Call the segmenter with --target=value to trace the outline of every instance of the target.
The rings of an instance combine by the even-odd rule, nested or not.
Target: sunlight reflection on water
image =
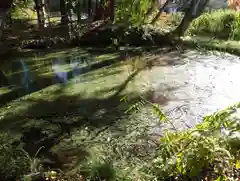
[[[174,87],[178,87],[178,88],[167,93],[169,98],[167,105],[162,105],[165,112],[172,110],[169,114],[170,119],[174,122],[176,127],[180,129],[186,127],[185,123],[192,126],[202,121],[203,116],[207,115],[225,108],[236,103],[236,102],[240,101],[240,83],[239,79],[240,75],[240,69],[239,58],[228,54],[223,56],[209,55],[201,55],[199,58],[199,53],[194,51],[185,55],[187,55],[183,60],[179,59],[179,61],[189,62],[183,65],[178,65],[162,67],[154,67],[148,75],[155,89],[155,94],[161,95],[166,94],[162,88],[164,84]],[[181,107],[180,112],[177,107]]]

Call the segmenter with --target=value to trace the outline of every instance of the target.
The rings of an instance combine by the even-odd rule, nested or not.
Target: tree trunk
[[[46,22],[44,22],[48,25],[46,26],[51,26],[50,16],[50,12],[49,3],[50,0],[44,0],[44,7],[46,19]]]
[[[94,19],[94,21],[105,19],[104,18],[105,13],[104,0],[97,0],[96,7],[96,11]]]
[[[8,50],[8,46],[3,42],[5,42],[4,39],[4,29],[7,17],[8,12],[5,10],[0,10],[0,57],[3,53],[4,55]],[[5,74],[1,74],[3,75],[0,75],[0,85],[1,83],[2,82],[4,83],[5,80],[3,76]]]
[[[4,44],[4,29],[7,17],[13,1],[11,0],[0,0],[0,54],[6,53],[8,50],[7,46],[5,45]],[[1,74],[0,77],[0,84],[1,82],[5,83],[5,79],[6,80],[4,75],[1,71],[0,73]]]
[[[0,0],[0,44],[2,44],[3,36],[4,27],[7,17],[9,9],[10,9],[13,2],[13,0]]]
[[[109,0],[109,4],[110,14],[110,20],[113,21],[114,21],[115,15],[115,10],[114,6],[115,8],[114,2],[115,4],[114,0]]]
[[[78,0],[76,8],[77,18],[79,24],[81,21],[81,4],[80,0]]]
[[[159,3],[159,0],[152,0],[151,5],[146,14],[146,18],[147,17],[153,14],[154,12],[155,7],[158,7],[162,5],[162,4]]]
[[[42,14],[41,9],[40,0],[34,0],[35,4],[35,8],[37,13],[38,20],[38,24],[39,28],[40,28],[44,27],[44,21],[43,12]]]
[[[66,5],[65,0],[60,0],[60,5],[61,19],[61,24],[67,25],[69,20],[67,14],[67,9]]]
[[[88,0],[88,18],[92,17],[92,0]]]
[[[38,20],[39,29],[40,28],[42,28],[47,26],[47,9],[46,11],[47,7],[46,9],[47,4],[46,0],[34,0],[35,4],[35,8],[37,12]]]
[[[183,36],[185,32],[188,28],[190,24],[194,19],[198,17],[203,13],[204,9],[208,3],[210,1],[208,0],[192,0],[190,6],[186,11],[183,19],[180,24],[173,32],[173,34],[175,34],[179,36]]]
[[[6,10],[0,10],[0,44],[2,44],[3,39],[3,35],[4,33],[3,34],[4,29],[5,21],[6,23],[7,14],[8,14]]]
[[[95,9],[94,18],[93,16],[93,21],[94,21],[98,20],[100,12],[99,14],[99,0],[96,0]]]
[[[72,21],[73,13],[73,6],[71,2],[68,2],[66,5],[66,13],[68,20],[67,28],[68,30],[68,36],[69,40],[72,40],[74,36],[73,33],[74,33],[73,20]]]
[[[175,34],[180,37],[181,36],[183,36],[185,32],[188,28],[190,24],[194,18],[191,16],[189,16],[185,15],[179,26],[173,31],[173,34]]]
[[[172,2],[172,0],[166,0],[166,1],[161,8],[160,8],[158,13],[154,18],[151,23],[152,24],[154,25],[157,21],[159,17],[160,17],[162,13],[168,4]]]
[[[9,12],[6,19],[6,24],[8,25],[12,25],[13,21],[12,23],[12,17],[10,12]]]
[[[9,83],[8,82],[7,78],[1,70],[0,71],[0,88],[1,86],[5,86]]]
[[[47,0],[40,0],[41,2],[42,9],[41,7],[42,11],[41,9],[43,16],[42,14],[43,17],[44,27],[47,27],[50,22],[47,21],[49,20],[48,13],[47,8],[48,10],[47,6],[48,8],[48,4]]]

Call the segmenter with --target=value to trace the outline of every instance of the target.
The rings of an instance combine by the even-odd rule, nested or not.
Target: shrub
[[[12,20],[16,22],[19,21],[21,23],[36,24],[37,22],[37,14],[35,10],[33,9],[33,5],[29,2],[31,1],[19,1],[15,2],[13,7],[11,8],[11,12],[10,10]]]
[[[236,40],[240,40],[240,37],[238,32],[240,31],[240,22],[239,17],[240,19],[240,13],[232,10],[218,10],[206,13],[205,13],[198,18],[193,21],[190,26],[188,30],[188,34],[203,35],[214,36],[218,38]]]
[[[149,0],[138,0],[140,1],[132,0],[122,0],[124,1],[119,1],[118,5],[116,7],[115,21],[117,22],[121,22],[126,23],[130,25],[134,25],[137,26],[145,23],[147,19],[147,18],[146,14],[151,4],[151,1]]]
[[[30,158],[28,154],[22,149],[20,145],[16,145],[17,141],[12,139],[6,134],[2,133],[0,136],[0,180],[10,180],[20,176],[30,171]]]
[[[240,104],[230,107],[223,111],[221,111],[210,116],[206,116],[203,122],[199,124],[195,127],[182,132],[167,132],[161,139],[161,148],[151,166],[152,175],[160,179],[165,180],[171,178],[175,178],[172,180],[194,180],[194,178],[202,178],[207,177],[212,179],[232,177],[238,177],[236,169],[240,169],[239,154],[240,145],[239,142],[240,136],[238,136],[240,129],[240,123],[239,119],[233,116]]]

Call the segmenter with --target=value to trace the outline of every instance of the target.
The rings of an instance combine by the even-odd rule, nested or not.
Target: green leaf
[[[226,180],[226,177],[224,176],[220,176],[214,181],[222,181]]]
[[[236,166],[235,164],[236,168],[236,169],[240,169],[240,161],[238,159],[236,162]]]
[[[127,97],[128,96],[125,96],[121,98],[120,101],[121,102],[126,102],[124,103],[128,102]]]
[[[184,174],[184,170],[182,162],[182,153],[179,153],[177,156],[176,165],[178,172],[182,174],[183,172]]]
[[[152,108],[155,115],[156,115],[160,118],[158,119],[164,122],[167,122],[168,120],[165,114],[163,113],[159,104],[153,104]]]

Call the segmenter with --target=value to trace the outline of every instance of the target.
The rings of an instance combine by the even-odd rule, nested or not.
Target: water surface
[[[143,53],[140,57],[131,58],[136,61],[126,61],[121,62],[121,54],[118,52],[106,54],[97,54],[93,55],[87,51],[82,50],[72,53],[54,54],[45,59],[42,55],[34,59],[27,59],[19,58],[5,64],[2,68],[7,76],[8,80],[9,86],[2,86],[1,90],[2,101],[5,103],[36,91],[40,90],[44,91],[53,85],[57,85],[64,86],[64,94],[76,95],[80,97],[89,98],[105,98],[119,93],[123,96],[130,93],[137,95],[145,91],[152,93],[148,97],[151,102],[160,104],[166,113],[178,129],[182,129],[193,126],[202,120],[203,116],[222,109],[239,101],[240,99],[240,85],[239,81],[240,73],[240,67],[239,58],[235,56],[227,54],[208,54],[195,51],[186,51],[185,53],[173,52],[166,54]],[[6,88],[12,89],[17,87],[22,89],[21,94],[19,91],[11,96],[6,96]],[[151,62],[151,68],[144,68],[138,71],[136,67],[141,67],[141,64],[148,64],[145,62]],[[40,98],[51,97],[51,91],[47,91],[49,95],[39,92]],[[146,121],[154,122],[153,117],[139,116]],[[104,63],[99,66],[98,63],[109,60],[113,61],[109,64]],[[134,66],[131,62],[135,62]]]

